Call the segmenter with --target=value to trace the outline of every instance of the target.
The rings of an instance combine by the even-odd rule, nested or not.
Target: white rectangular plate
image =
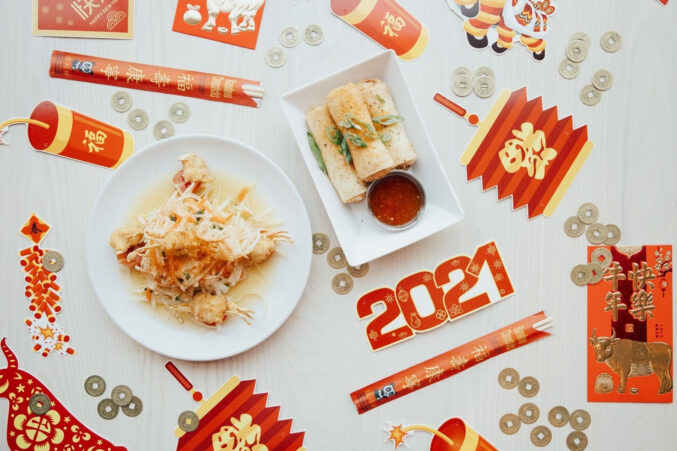
[[[464,212],[446,176],[402,73],[397,56],[393,51],[387,51],[346,69],[311,83],[284,95],[281,99],[285,113],[304,160],[324,205],[349,264],[355,266],[363,264],[412,244],[463,220]],[[326,103],[324,98],[332,89],[350,82],[358,82],[367,78],[380,78],[389,86],[400,114],[405,118],[404,125],[420,159],[409,170],[422,183],[426,196],[426,209],[414,227],[400,231],[387,230],[378,224],[370,215],[365,201],[357,204],[343,204],[326,174],[320,170],[308,145],[307,136],[306,113],[312,108]]]

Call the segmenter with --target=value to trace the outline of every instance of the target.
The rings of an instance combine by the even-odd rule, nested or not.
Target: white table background
[[[463,418],[501,450],[532,449],[527,425],[511,437],[498,430],[498,418],[525,403],[515,390],[505,391],[496,382],[497,373],[508,365],[539,379],[542,391],[532,400],[542,409],[539,424],[547,424],[547,410],[556,405],[587,409],[592,415],[589,450],[669,450],[677,447],[677,410],[674,405],[592,404],[586,403],[586,290],[570,283],[569,269],[585,260],[587,241],[565,237],[561,224],[586,200],[598,204],[603,222],[619,224],[623,232],[622,244],[671,244],[677,227],[674,129],[677,62],[677,0],[666,7],[653,0],[561,0],[552,22],[545,63],[535,63],[520,44],[502,57],[468,48],[460,22],[443,0],[401,0],[432,32],[427,50],[419,59],[402,66],[446,171],[467,213],[462,223],[395,254],[372,262],[369,276],[358,280],[349,296],[336,296],[329,286],[334,273],[322,256],[314,256],[310,281],[295,313],[274,336],[253,350],[234,358],[203,364],[175,362],[207,397],[232,375],[258,379],[256,390],[270,392],[269,405],[282,405],[281,418],[294,418],[293,430],[307,430],[306,445],[309,450],[388,450],[383,429],[388,421],[437,426],[455,415]],[[174,450],[177,414],[196,405],[164,368],[166,358],[146,350],[123,334],[109,319],[95,297],[86,272],[84,244],[86,225],[96,194],[112,173],[107,170],[31,151],[23,127],[10,130],[10,147],[0,147],[0,234],[0,285],[3,289],[0,330],[19,357],[20,367],[41,379],[76,417],[111,441],[135,451]],[[151,127],[135,134],[137,152],[153,142],[152,124],[167,117],[168,106],[181,99],[193,110],[189,122],[176,126],[177,134],[198,132],[226,136],[254,146],[275,160],[296,184],[310,213],[313,230],[335,236],[294,142],[278,100],[281,94],[381,51],[380,47],[332,15],[325,0],[268,0],[256,52],[170,31],[176,1],[137,1],[135,39],[127,41],[32,37],[30,1],[7,0],[0,2],[0,119],[29,114],[36,103],[47,98],[127,129],[126,115],[113,112],[109,100],[116,88],[48,78],[49,57],[53,49],[259,79],[267,87],[263,107],[255,109],[131,90],[135,106],[150,112]],[[510,199],[497,203],[495,190],[483,194],[479,180],[468,184],[458,158],[475,130],[431,100],[436,91],[452,97],[449,78],[455,66],[493,67],[499,88],[528,86],[529,97],[543,95],[545,107],[558,104],[560,115],[573,114],[576,126],[587,123],[595,147],[553,217],[528,220],[525,208],[513,213]],[[431,269],[450,256],[473,252],[477,245],[496,239],[518,294],[495,306],[375,354],[368,349],[363,323],[355,316],[355,300],[364,292],[382,285],[392,286],[402,276],[423,268]],[[497,357],[461,374],[358,417],[348,395],[351,391],[542,309],[555,318],[553,337]],[[63,251],[67,267],[58,275],[63,288],[63,310],[58,320],[70,333],[78,354],[45,358],[31,352],[29,337],[23,323],[27,307],[16,251],[28,244],[17,231],[33,210],[54,226],[43,245]],[[98,400],[85,394],[82,383],[91,373],[103,376],[110,387],[126,383],[145,402],[142,416],[104,421],[95,413]],[[321,24],[327,37],[319,48],[302,44],[288,51],[287,65],[272,70],[264,61],[265,51],[278,43],[278,32],[289,24],[301,29],[311,23]],[[571,34],[585,30],[594,41],[577,80],[563,80],[556,72]],[[597,107],[585,107],[577,97],[580,90],[600,67],[611,71],[616,80]],[[610,28],[622,33],[623,49],[614,55],[603,52],[597,41]],[[459,102],[483,116],[493,102],[471,96]],[[407,441],[414,450],[428,449],[431,436],[418,432]],[[564,449],[569,428],[554,429],[550,449]],[[0,436],[5,437],[7,400],[0,400]]]

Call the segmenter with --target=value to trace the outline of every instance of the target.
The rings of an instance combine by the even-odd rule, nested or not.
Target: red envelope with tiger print
[[[672,245],[646,245],[642,246],[588,246],[588,256],[591,262],[598,263],[605,268],[601,282],[588,285],[588,323],[587,329],[588,402],[618,402],[671,403],[673,399],[673,329],[672,314],[673,308]]]
[[[97,38],[131,39],[133,35],[134,0],[33,0],[33,34],[37,36],[55,36]]]

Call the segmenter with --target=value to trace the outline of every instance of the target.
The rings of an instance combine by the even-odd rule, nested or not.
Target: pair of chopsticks
[[[243,84],[243,89],[244,93],[250,97],[258,99],[262,99],[264,95],[265,90],[263,86],[257,85],[247,84]]]
[[[535,329],[539,331],[544,331],[549,328],[553,326],[553,319],[552,317],[548,317],[543,320],[536,323],[532,326]]]

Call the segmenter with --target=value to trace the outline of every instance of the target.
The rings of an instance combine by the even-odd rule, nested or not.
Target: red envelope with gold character
[[[588,402],[620,402],[671,403],[673,399],[673,333],[672,310],[673,291],[672,268],[672,245],[646,245],[642,246],[589,246],[588,251],[589,260],[604,267],[602,279],[598,283],[588,285]]]
[[[33,34],[39,36],[51,36],[103,38],[131,39],[133,34],[134,0],[33,0]]]

